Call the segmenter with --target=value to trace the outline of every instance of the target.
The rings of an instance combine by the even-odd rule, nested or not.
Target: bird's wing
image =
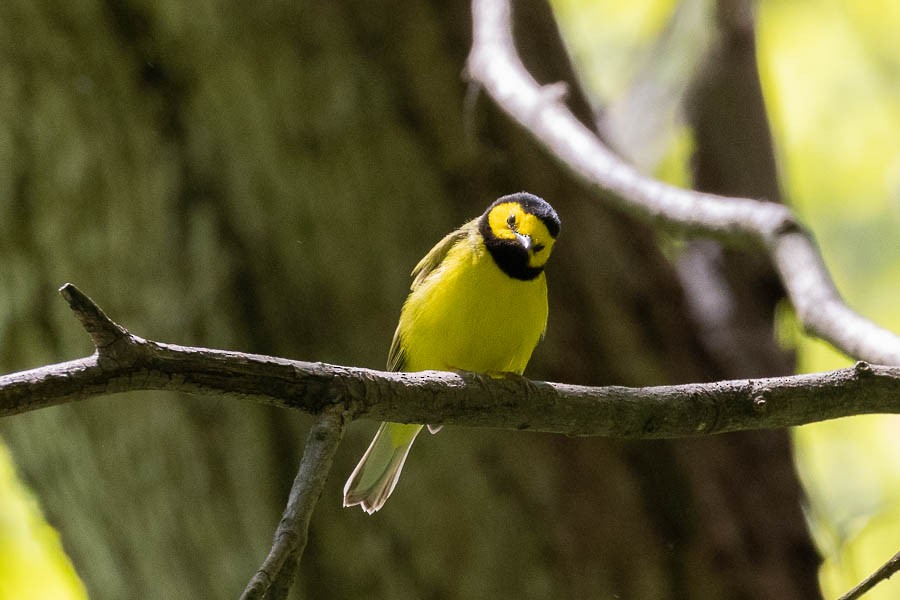
[[[441,263],[454,245],[466,239],[469,235],[473,228],[477,228],[477,220],[472,220],[447,235],[436,244],[419,262],[410,273],[413,279],[410,290],[415,290],[421,282],[425,280]],[[406,363],[406,357],[399,325],[393,338],[388,357],[387,367],[391,371],[402,371]]]
[[[394,334],[388,357],[387,366],[389,371],[403,371],[406,361],[406,353],[403,347],[403,343],[401,339],[400,328],[398,327]]]
[[[455,244],[465,239],[469,234],[473,227],[477,227],[477,220],[473,220],[448,234],[433,247],[419,262],[412,271],[411,275],[413,279],[411,289],[415,290],[418,285],[442,262],[450,250]]]

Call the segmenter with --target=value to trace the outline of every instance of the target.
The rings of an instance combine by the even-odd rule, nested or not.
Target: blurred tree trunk
[[[526,189],[551,200],[563,217],[563,233],[550,269],[551,311],[549,330],[528,375],[571,382],[638,385],[750,375],[734,358],[713,355],[683,296],[676,271],[662,256],[649,229],[605,208],[484,99],[468,104],[462,72],[471,36],[467,2],[152,3],[135,0],[75,1],[48,12],[28,0],[6,0],[0,7],[0,146],[0,208],[0,366],[4,372],[82,355],[90,346],[53,292],[64,281],[73,280],[132,331],[155,339],[381,368],[412,266],[441,236],[503,193]],[[470,598],[474,597],[793,598],[815,594],[815,560],[804,529],[786,435],[782,432],[635,444],[524,433],[448,429],[418,442],[395,494],[376,517],[340,509],[340,488],[376,425],[362,422],[351,429],[317,512],[297,586],[297,597]],[[127,394],[4,420],[1,430],[88,586],[96,597],[235,597],[265,555],[296,465],[307,419],[264,407],[158,394]],[[518,35],[528,65],[541,82],[572,81],[572,105],[587,123],[592,117],[568,63],[549,9],[542,1],[517,5]],[[727,108],[761,114],[760,98],[719,106],[732,78],[756,80],[750,64],[710,64],[708,90],[698,93],[696,124],[739,136],[748,132],[721,114]],[[736,273],[734,319],[770,317],[774,298],[764,265]],[[763,344],[737,344],[741,359],[784,373],[791,363],[772,357],[771,327]],[[721,182],[698,175],[698,185],[750,194],[721,170]],[[769,136],[750,135],[745,142],[762,154],[771,152]],[[698,134],[698,153],[717,157],[722,149]],[[731,172],[742,173],[743,152],[726,159]]]

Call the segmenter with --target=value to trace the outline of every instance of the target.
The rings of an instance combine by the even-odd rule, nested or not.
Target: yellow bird
[[[554,209],[538,196],[522,192],[499,198],[480,216],[444,237],[413,269],[411,291],[403,306],[388,358],[388,368],[393,371],[440,370],[522,374],[546,327],[548,312],[546,278],[543,270],[560,230],[560,221]],[[384,422],[345,485],[343,506],[358,505],[370,515],[380,509],[394,489],[411,446],[424,425]],[[440,428],[429,426],[433,434]]]

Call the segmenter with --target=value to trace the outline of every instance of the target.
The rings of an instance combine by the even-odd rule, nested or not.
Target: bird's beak
[[[515,231],[515,236],[518,241],[526,251],[529,251],[532,245],[532,240],[530,236],[516,232]]]

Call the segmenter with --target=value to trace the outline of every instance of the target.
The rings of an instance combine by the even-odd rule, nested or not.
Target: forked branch
[[[641,388],[580,386],[532,381],[519,377],[496,378],[470,373],[398,373],[289,360],[281,358],[167,344],[139,338],[111,320],[89,297],[68,283],[59,290],[95,344],[95,352],[89,357],[0,377],[0,416],[8,416],[90,397],[139,390],[166,390],[263,402],[316,415],[282,520],[269,555],[245,589],[244,598],[283,598],[288,591],[305,544],[311,514],[324,484],[347,421],[360,416],[392,421],[535,430],[567,434],[639,438],[696,436],[721,432],[797,425],[837,417],[875,412],[900,413],[900,367],[875,366],[861,361],[855,367],[826,373],[762,379]]]

